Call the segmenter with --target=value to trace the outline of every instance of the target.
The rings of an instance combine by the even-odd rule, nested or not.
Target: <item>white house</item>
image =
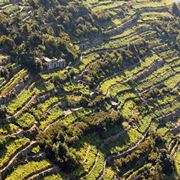
[[[51,59],[47,57],[42,57],[42,62],[46,64],[47,65],[47,69],[49,70],[53,69],[58,68],[62,69],[65,68],[66,64],[66,61],[63,59],[59,59],[55,58]]]

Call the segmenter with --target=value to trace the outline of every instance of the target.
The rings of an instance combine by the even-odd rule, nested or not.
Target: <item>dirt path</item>
[[[33,104],[36,103],[36,99],[37,95],[33,95],[31,99],[30,98],[29,102],[24,105],[20,110],[16,112],[13,116],[16,118],[21,114]]]
[[[29,180],[37,180],[41,179],[46,175],[48,175],[52,173],[59,172],[60,171],[59,167],[50,165],[49,166],[38,171],[34,172],[31,174],[25,177],[24,179]]]
[[[27,152],[28,151],[33,147],[37,144],[36,143],[35,141],[31,141],[30,143],[17,152],[13,155],[12,156],[4,167],[3,166],[1,170],[0,168],[0,177],[4,178],[4,176],[5,178],[8,172],[9,174],[10,169],[13,169],[15,164],[17,163],[17,159],[21,158],[21,156],[25,156],[25,155]]]
[[[142,142],[143,142],[147,135],[149,131],[151,123],[150,124],[147,129],[143,135],[141,139],[140,139],[135,143],[136,144],[130,147],[126,150],[122,152],[119,152],[114,155],[111,155],[107,157],[104,163],[104,167],[102,171],[100,176],[99,176],[98,180],[102,180],[105,173],[105,170],[107,163],[108,162],[114,159],[119,158],[120,158],[125,155],[132,151]]]
[[[99,156],[99,151],[96,156],[96,158],[93,165],[89,171],[84,177],[86,177],[91,174],[91,173],[96,166]]]
[[[91,147],[89,144],[86,152],[86,154],[83,161],[81,162],[82,164],[86,162],[85,161],[87,160],[87,157],[90,151]]]

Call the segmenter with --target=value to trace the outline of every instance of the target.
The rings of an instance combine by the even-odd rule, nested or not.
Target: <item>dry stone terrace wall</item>
[[[18,162],[17,159],[21,159],[26,157],[26,155],[30,149],[31,148],[34,146],[35,146],[35,142],[33,140],[31,143],[24,147],[23,147],[20,149],[13,155],[12,156],[7,164],[8,165],[6,165],[0,169],[0,174],[2,179],[3,179],[7,176],[8,172],[13,170],[16,165],[17,167]]]
[[[35,73],[26,72],[21,78],[22,67],[17,66],[11,71],[13,75],[3,81],[0,86],[0,105],[3,105],[0,112],[6,107],[5,117],[0,118],[0,161],[5,162],[0,169],[0,179],[14,179],[18,177],[29,180],[40,179],[89,179],[93,180],[100,179],[142,179],[146,177],[168,177],[173,176],[178,177],[179,141],[179,119],[180,115],[179,90],[180,77],[179,72],[179,53],[175,45],[170,45],[168,37],[172,33],[178,41],[178,25],[179,17],[175,17],[166,5],[164,0],[156,7],[156,2],[149,0],[125,2],[122,6],[114,7],[114,3],[121,1],[90,1],[83,2],[90,7],[89,12],[98,9],[98,13],[103,14],[106,10],[112,15],[105,21],[106,25],[99,24],[102,31],[93,38],[84,40],[77,40],[81,50],[81,59],[66,69],[54,69],[50,71]],[[17,16],[21,12],[26,11],[26,16],[21,20],[31,19],[31,9],[24,7],[24,1],[11,1],[0,5],[1,12],[15,4],[20,6],[20,11],[12,12],[11,16]],[[0,66],[10,66],[12,62],[8,61]],[[13,78],[19,73],[20,79]],[[123,11],[125,17],[120,16]],[[18,139],[22,144],[18,145]],[[117,20],[122,22],[116,24]],[[171,27],[167,26],[171,22]]]
[[[27,6],[27,2],[20,0],[11,0],[9,1],[5,1],[1,3],[0,4],[0,13],[3,13],[9,16],[10,17],[14,17],[16,16],[20,18],[24,22],[30,17],[32,12],[32,8],[29,6]]]
[[[22,90],[23,88],[24,90],[27,80],[28,82],[29,77],[28,75],[26,76],[22,79],[20,79],[17,83],[13,85],[13,88],[8,92],[4,92],[6,93],[1,94],[0,98],[0,102],[3,104],[7,104],[8,102],[14,98],[14,94],[19,94]]]

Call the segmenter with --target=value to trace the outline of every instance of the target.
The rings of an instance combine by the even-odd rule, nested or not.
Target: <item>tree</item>
[[[5,148],[5,139],[1,137],[0,142],[0,150]]]
[[[40,35],[39,35],[36,33],[31,33],[29,37],[27,38],[29,38],[29,42],[31,47],[34,48],[43,43],[42,42]]]
[[[0,118],[4,119],[6,116],[7,110],[5,105],[0,105]]]
[[[167,155],[165,150],[162,150],[161,160],[161,164],[163,173],[167,176],[169,176],[173,173],[174,169],[173,161],[172,161],[168,155]]]
[[[174,2],[172,6],[172,11],[175,16],[179,16],[180,18],[180,4],[175,2]]]
[[[3,52],[8,53],[14,50],[15,46],[15,44],[14,40],[9,37],[5,35],[1,35],[3,36],[0,36],[0,49],[4,50],[3,51]]]

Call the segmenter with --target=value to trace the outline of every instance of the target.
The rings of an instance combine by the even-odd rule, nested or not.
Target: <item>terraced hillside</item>
[[[0,172],[0,180],[42,179],[46,180],[73,179],[103,180],[118,179],[130,180],[153,179],[180,179],[180,146],[179,142],[180,120],[180,9],[179,3],[168,0],[85,0],[79,2],[63,0],[59,1],[49,1],[43,0],[33,1],[22,1],[0,0],[0,54]],[[66,60],[66,67],[48,70],[36,57],[41,56],[62,57]]]

